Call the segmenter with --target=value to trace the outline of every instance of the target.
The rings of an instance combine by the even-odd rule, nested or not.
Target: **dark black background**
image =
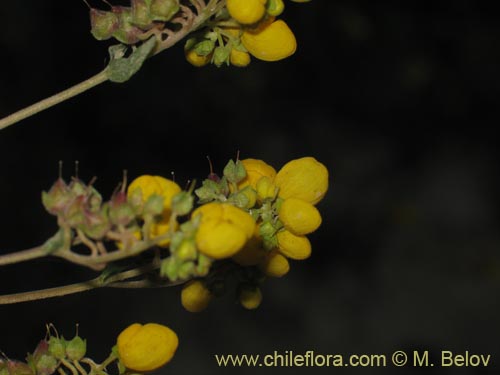
[[[498,13],[476,1],[392,2],[315,0],[307,5],[288,2],[283,16],[298,37],[297,54],[282,62],[266,63],[254,60],[248,68],[194,68],[184,61],[181,44],[148,61],[143,69],[125,85],[106,83],[78,97],[0,132],[1,253],[37,246],[56,230],[55,219],[44,212],[39,196],[57,177],[57,162],[63,159],[65,176],[71,176],[75,159],[80,161],[80,176],[86,180],[98,176],[96,187],[108,196],[120,180],[123,168],[133,177],[143,173],[168,175],[174,170],[178,182],[204,177],[208,171],[206,155],[210,155],[217,170],[234,156],[261,158],[278,168],[292,158],[310,155],[325,163],[331,172],[331,189],[319,206],[324,218],[322,227],[311,236],[313,255],[308,261],[294,262],[288,276],[265,283],[263,305],[256,311],[243,311],[230,296],[214,303],[202,314],[189,314],[181,308],[178,288],[154,290],[99,290],[52,300],[0,307],[0,349],[11,357],[23,358],[44,334],[45,324],[52,321],[65,336],[73,336],[75,322],[89,342],[89,354],[99,360],[105,357],[120,330],[134,321],[169,324],[180,336],[180,348],[172,363],[158,374],[279,373],[304,374],[312,369],[218,368],[212,354],[284,351],[328,353],[390,354],[393,350],[428,350],[438,358],[440,350],[492,354],[490,369],[462,369],[461,374],[492,374],[500,370],[500,247],[498,199],[499,188],[497,139],[500,54]],[[3,1],[0,12],[0,117],[94,75],[105,66],[108,42],[97,42],[90,36],[87,8],[81,1]],[[45,259],[26,264],[3,267],[0,271],[0,291],[6,293],[54,286],[89,279],[94,273],[56,259]],[[314,373],[387,373],[387,369],[324,369],[314,369]],[[455,374],[457,369],[435,369],[426,373]],[[424,370],[405,368],[394,372],[414,374]]]

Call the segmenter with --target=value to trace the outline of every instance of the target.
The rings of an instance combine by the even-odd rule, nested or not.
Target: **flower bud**
[[[133,44],[137,43],[141,40],[140,37],[143,33],[142,30],[133,25],[133,20],[132,13],[131,9],[125,7],[119,6],[113,6],[113,11],[117,16],[119,21],[119,25],[117,29],[113,32],[112,36],[120,42],[126,44]]]
[[[275,251],[269,254],[262,263],[259,264],[259,267],[263,273],[267,276],[272,277],[281,277],[288,273],[290,268],[289,262],[288,262],[287,258]]]
[[[212,61],[215,66],[220,67],[224,64],[225,64],[229,65],[229,61],[230,49],[228,46],[221,47],[223,46],[219,46],[214,49]]]
[[[119,20],[116,14],[112,12],[98,10],[91,7],[90,13],[91,27],[91,34],[98,40],[106,40],[112,37],[113,33],[118,29],[119,25]]]
[[[151,15],[153,20],[165,22],[170,20],[180,9],[179,0],[152,0],[151,5]]]
[[[247,174],[244,166],[240,160],[238,160],[235,162],[231,159],[226,165],[223,170],[223,174],[227,179],[229,182],[237,184],[245,178]]]
[[[251,61],[251,58],[249,53],[245,51],[241,51],[237,49],[233,48],[232,47],[230,54],[230,62],[233,66],[240,67],[245,67],[249,65]]]
[[[181,216],[186,215],[193,209],[194,199],[190,193],[184,191],[176,194],[172,199],[172,211],[176,214]]]
[[[242,306],[250,311],[259,307],[262,301],[262,294],[260,288],[253,286],[245,286],[240,289],[239,294],[239,300]]]
[[[258,197],[261,202],[265,200],[273,200],[275,199],[278,192],[278,188],[272,183],[271,179],[267,176],[262,176],[258,181],[256,186],[257,194]]]
[[[144,216],[145,215],[150,215],[154,216],[161,215],[163,211],[164,205],[164,199],[162,196],[154,194],[149,197],[145,203],[143,211]]]
[[[267,13],[272,16],[279,16],[283,11],[285,6],[283,0],[268,0],[267,5]]]
[[[195,243],[193,240],[183,240],[179,246],[176,251],[176,254],[177,258],[183,261],[195,260],[197,256],[197,251]]]
[[[46,210],[53,215],[57,215],[64,211],[66,207],[71,201],[73,199],[72,195],[68,186],[62,178],[59,178],[52,186],[48,192],[42,192],[42,202]]]
[[[198,280],[192,280],[185,285],[182,290],[181,295],[181,303],[185,309],[191,312],[199,312],[205,310],[213,297],[212,293],[208,289],[202,281]]]
[[[276,238],[277,236],[278,247],[281,253],[289,258],[299,260],[307,259],[311,254],[311,244],[308,238],[304,236],[298,236],[285,229],[278,232]]]

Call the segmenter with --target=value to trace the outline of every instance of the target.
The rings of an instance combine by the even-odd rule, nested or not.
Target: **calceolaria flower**
[[[150,323],[143,325],[135,322],[120,333],[117,340],[117,348],[120,361],[127,369],[141,373],[153,371],[163,366],[171,360],[177,350],[178,344],[178,338],[175,332],[166,326],[154,323]]]
[[[181,295],[181,303],[185,309],[191,312],[198,312],[202,311],[207,308],[208,305],[212,299],[213,295],[206,286],[203,281],[199,280],[192,280],[185,285],[182,290]]]

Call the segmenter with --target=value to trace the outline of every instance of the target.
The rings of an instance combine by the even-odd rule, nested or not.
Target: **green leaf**
[[[126,82],[128,80],[141,68],[143,63],[149,56],[156,44],[156,37],[152,37],[135,49],[130,56],[124,58],[123,49],[116,46],[111,47],[109,51],[111,60],[107,68],[107,75],[110,81],[120,83]]]

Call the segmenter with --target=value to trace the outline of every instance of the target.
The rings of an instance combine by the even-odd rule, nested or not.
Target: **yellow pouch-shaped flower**
[[[258,308],[262,301],[262,294],[260,289],[256,287],[257,288],[245,288],[240,291],[239,298],[241,305],[248,310],[252,310]]]
[[[317,204],[324,196],[328,188],[328,170],[324,165],[312,157],[304,157],[302,158],[293,160],[284,165],[277,174],[274,182],[280,189],[278,194],[282,199],[294,198],[298,198],[313,204]]]
[[[185,309],[191,312],[199,312],[205,310],[212,299],[214,297],[202,281],[198,280],[192,280],[185,285],[182,290],[181,295],[181,303]]]
[[[227,0],[226,5],[228,11],[231,16],[238,22],[242,24],[253,24],[261,20],[266,12],[266,4],[267,0]]]
[[[308,258],[311,254],[311,244],[308,238],[304,236],[298,236],[285,229],[280,231],[277,233],[278,247],[281,253],[287,257],[292,259],[299,260],[303,260]]]
[[[263,61],[277,61],[283,59],[292,55],[296,50],[297,45],[295,37],[293,33],[288,26],[283,20],[278,20],[268,24],[267,24],[254,30],[249,29],[244,31],[241,37],[241,41],[250,54]]]
[[[161,195],[164,199],[163,203],[164,207],[164,211],[170,211],[173,196],[181,191],[181,188],[173,181],[160,176],[143,175],[132,181],[128,188],[127,193],[128,198],[137,193],[136,190],[140,189],[142,202],[146,202],[151,195]]]
[[[274,251],[268,255],[263,262],[259,264],[259,267],[264,274],[270,277],[281,277],[288,273],[290,268],[289,262],[286,257],[279,253]]]
[[[310,233],[316,230],[321,224],[322,220],[319,212],[316,207],[309,203],[300,199],[291,198],[283,201],[279,213],[279,218],[287,230],[298,236]]]
[[[178,338],[175,332],[165,326],[153,323],[142,325],[138,323],[134,323],[121,332],[117,340],[117,346],[120,359],[124,366],[131,370],[139,372],[149,372],[160,368],[171,360],[178,346]]]
[[[255,223],[251,216],[246,212],[236,207],[229,204],[212,202],[201,206],[193,212],[192,217],[201,216],[200,224],[196,236],[196,243],[200,252],[214,259],[221,259],[230,257],[238,252],[251,237],[254,233]]]
[[[250,64],[251,59],[250,54],[246,52],[237,50],[238,49],[232,48],[230,54],[230,63],[235,66],[240,67],[245,67]]]

